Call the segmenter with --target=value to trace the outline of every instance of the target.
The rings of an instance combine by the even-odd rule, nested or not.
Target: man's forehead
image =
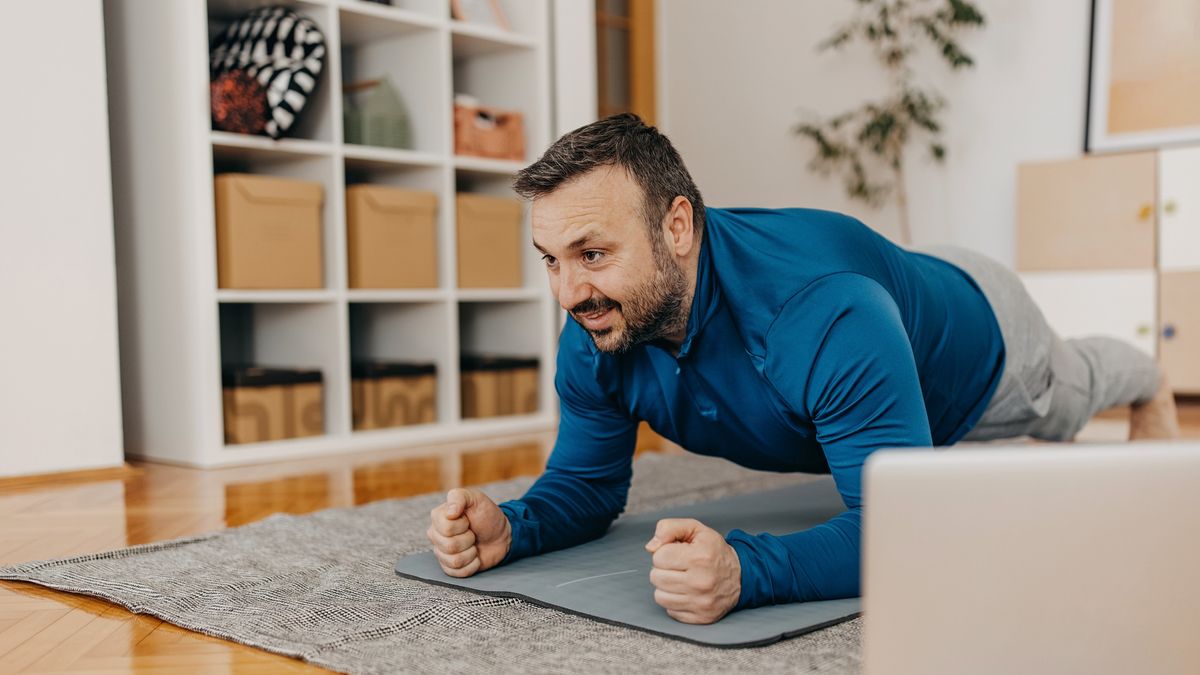
[[[543,246],[566,246],[589,234],[599,238],[620,238],[639,217],[641,192],[622,167],[609,166],[599,168],[564,184],[550,194],[534,199],[531,208],[531,219],[535,242]]]
[[[617,228],[609,224],[610,219],[594,218],[583,215],[562,218],[548,217],[539,220],[535,215],[532,224],[532,232],[535,247],[543,250],[556,247],[577,247],[583,243],[596,240],[609,238],[616,233]]]

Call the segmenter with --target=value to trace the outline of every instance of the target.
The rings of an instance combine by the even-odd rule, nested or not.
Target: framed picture
[[[1093,152],[1155,148],[1181,143],[1200,141],[1200,0],[1092,0],[1092,25],[1088,90],[1088,110],[1085,128],[1085,152]]]
[[[451,8],[453,18],[460,21],[484,25],[504,30],[510,30],[510,25],[500,5],[499,0],[451,0]]]

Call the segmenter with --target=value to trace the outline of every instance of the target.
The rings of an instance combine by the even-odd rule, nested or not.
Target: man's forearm
[[[614,481],[588,480],[566,472],[548,469],[521,499],[501,503],[500,508],[508,518],[512,529],[512,541],[507,555],[501,564],[525,557],[576,545],[602,536],[618,515],[623,511],[628,491],[629,480]]]
[[[741,566],[742,591],[736,610],[765,605],[853,597],[860,594],[860,562],[861,516],[860,509],[852,509],[821,525],[802,532],[780,536],[765,534],[753,536],[735,528],[725,538],[737,552]]]

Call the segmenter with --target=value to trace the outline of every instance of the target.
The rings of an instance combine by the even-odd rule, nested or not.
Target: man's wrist
[[[507,514],[502,510],[501,512],[505,519],[504,528],[504,533],[505,549],[500,562],[498,565],[502,564],[507,558],[512,547],[512,527],[511,522],[508,518]]]
[[[516,538],[518,534],[518,525],[514,523],[514,519],[520,516],[512,511],[512,502],[504,502],[499,505],[501,511],[505,518],[505,538],[506,542],[504,555],[496,566],[500,566],[510,562],[519,547]]]
[[[751,536],[740,530],[733,530],[726,537],[726,542],[735,552],[738,562],[738,572],[739,595],[736,603],[731,611],[735,611],[769,603],[755,597],[755,587],[754,578],[747,578],[753,575],[754,565],[753,554],[748,543],[745,539]],[[740,537],[734,534],[739,533]]]

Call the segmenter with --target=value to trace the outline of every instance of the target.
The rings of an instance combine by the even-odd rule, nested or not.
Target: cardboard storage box
[[[267,368],[246,366],[234,366],[223,369],[223,402],[225,429],[225,443],[230,444],[250,443],[324,434],[322,375],[321,371]]]
[[[523,116],[520,112],[479,105],[472,97],[457,95],[454,106],[454,126],[455,154],[521,161],[525,159],[525,145]]]
[[[432,364],[422,364],[375,362],[354,362],[352,366],[352,418],[355,431],[436,422],[436,366]]]
[[[539,407],[538,362],[537,358],[524,358],[481,356],[471,356],[461,357],[461,379],[462,417],[467,418],[488,417],[504,415],[536,413]]]
[[[255,289],[323,288],[321,207],[323,200],[323,188],[320,183],[258,175],[229,173],[215,176],[215,196],[218,264],[218,284],[220,288]]]
[[[523,285],[521,232],[523,211],[521,202],[514,199],[461,192],[456,197],[458,268],[458,287],[463,288],[490,288],[519,287]]]
[[[437,197],[435,193],[374,185],[355,185],[346,188],[346,204],[349,272],[349,287],[354,288],[429,288],[438,286],[436,236]]]

